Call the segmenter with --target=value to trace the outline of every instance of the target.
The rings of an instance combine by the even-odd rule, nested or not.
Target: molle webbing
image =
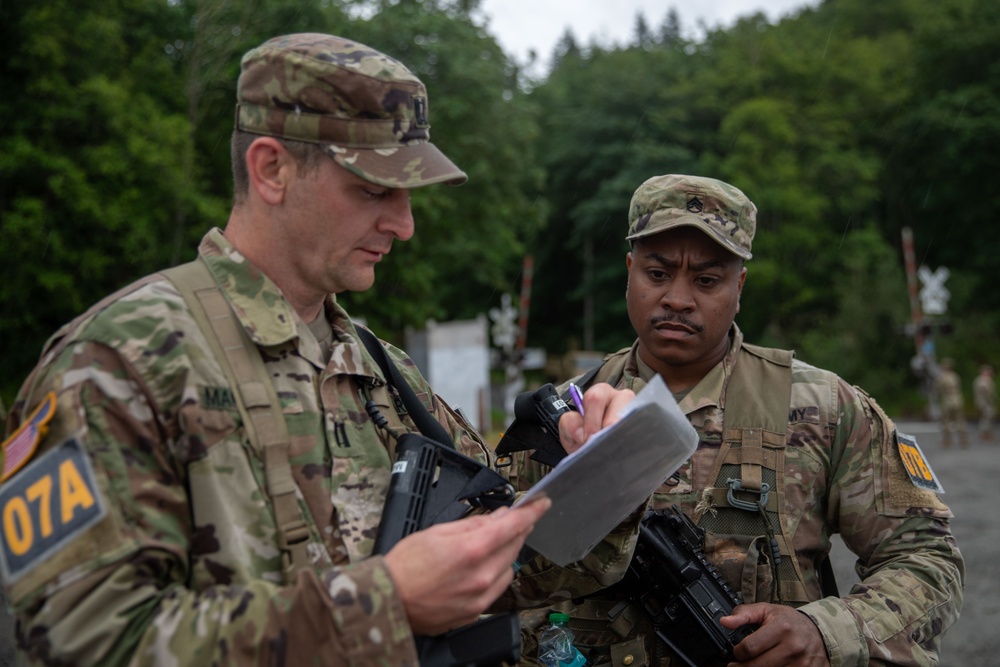
[[[742,345],[724,399],[723,441],[709,477],[716,485],[702,492],[701,505],[712,509],[705,512],[698,525],[714,533],[754,536],[767,532],[773,535],[782,556],[778,571],[782,600],[798,604],[809,600],[791,542],[791,535],[787,535],[784,480],[784,458],[791,392],[791,370],[793,352]]]
[[[282,552],[282,569],[285,583],[292,583],[298,570],[310,565],[307,548],[310,540],[310,530],[296,496],[296,487],[289,461],[290,438],[277,395],[256,345],[250,340],[203,261],[197,260],[162,272],[181,293],[231,385],[251,444],[261,449],[264,461],[266,485],[274,507],[278,545]]]

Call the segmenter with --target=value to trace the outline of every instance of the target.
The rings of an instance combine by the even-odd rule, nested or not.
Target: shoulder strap
[[[579,379],[575,384],[582,390],[586,390],[593,383],[598,373],[604,368],[606,361],[602,361],[602,363],[596,366],[580,377]]]
[[[356,326],[358,333],[361,340],[382,371],[388,384],[395,387],[409,415],[423,435],[442,444],[454,447],[454,443],[452,437],[442,425],[433,417],[416,396],[409,384],[387,354],[384,347],[375,335],[369,330],[361,326]]]
[[[309,564],[307,549],[310,531],[296,496],[296,486],[289,461],[289,435],[278,397],[257,347],[249,338],[202,260],[197,259],[189,263],[168,269],[162,272],[176,287],[184,298],[231,385],[251,443],[259,445],[263,454],[267,491],[273,502],[279,547],[282,552],[282,565],[285,582],[291,584],[297,571]]]

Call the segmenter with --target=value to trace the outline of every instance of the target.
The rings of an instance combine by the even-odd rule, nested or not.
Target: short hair
[[[251,144],[262,135],[234,129],[231,139],[231,157],[233,180],[233,205],[244,203],[249,190],[249,175],[246,162],[246,154]],[[303,174],[307,174],[317,168],[323,159],[329,159],[322,146],[309,142],[274,137],[292,156],[298,168]]]

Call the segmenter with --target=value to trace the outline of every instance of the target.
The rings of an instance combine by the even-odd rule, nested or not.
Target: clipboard
[[[515,505],[543,495],[550,498],[553,504],[535,526],[526,541],[527,545],[558,565],[563,566],[580,560],[615,527],[647,501],[648,497],[697,450],[698,436],[658,374],[636,396],[625,408],[619,421],[594,434],[580,449],[566,457],[544,477],[520,497]]]

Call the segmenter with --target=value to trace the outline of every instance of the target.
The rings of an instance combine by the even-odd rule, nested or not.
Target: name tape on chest
[[[917,442],[914,437],[897,431],[896,436],[898,450],[905,469],[913,484],[919,488],[935,492],[940,494],[944,493],[943,487],[931,468]]]
[[[102,519],[106,513],[106,508],[97,487],[92,467],[79,442],[72,438],[46,453],[26,467],[0,488],[0,574],[6,581],[14,581],[73,539]]]

